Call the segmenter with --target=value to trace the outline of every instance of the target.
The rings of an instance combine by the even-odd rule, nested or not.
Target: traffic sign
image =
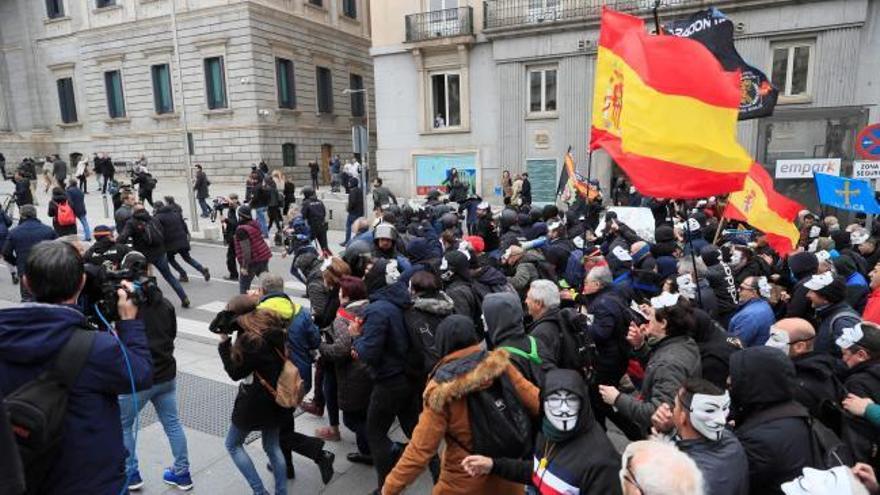
[[[866,179],[876,179],[880,178],[880,161],[853,161],[853,178]]]
[[[880,124],[872,124],[863,129],[857,136],[855,146],[856,151],[859,156],[868,160],[876,160],[880,159]]]

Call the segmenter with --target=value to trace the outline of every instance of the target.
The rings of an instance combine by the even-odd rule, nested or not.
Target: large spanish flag
[[[740,100],[740,75],[736,72],[726,72],[712,53],[697,41],[676,36],[648,34],[641,19],[603,7],[592,112],[591,149],[604,148],[627,174],[635,187],[644,195],[669,198],[699,198],[736,191],[741,188],[753,160],[735,139]]]
[[[751,168],[741,191],[730,194],[724,214],[726,218],[747,222],[755,228],[761,230],[767,237],[769,245],[779,254],[786,255],[795,249],[800,236],[799,229],[794,225],[794,220],[803,207],[798,203],[775,191],[773,187],[773,180],[762,165],[754,163]]]

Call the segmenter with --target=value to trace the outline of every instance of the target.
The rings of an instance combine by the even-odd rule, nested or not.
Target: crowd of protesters
[[[289,208],[286,179],[261,163],[252,169],[243,203],[233,196],[223,219],[230,278],[237,277],[240,291],[210,325],[223,336],[217,351],[231,379],[242,381],[224,445],[254,494],[268,493],[243,443],[250,431],[260,431],[276,493],[284,493],[295,474],[293,451],[313,461],[326,485],[333,477],[335,456],[324,446],[341,440],[341,427],[350,430],[357,440],[346,459],[375,469],[374,493],[400,494],[427,470],[436,494],[569,493],[666,495],[880,493],[874,472],[880,463],[880,226],[803,213],[797,221],[802,233],[797,251],[777,254],[758,232],[719,229],[721,205],[715,198],[686,202],[644,198],[624,184],[613,187],[614,203],[649,208],[654,217],[653,236],[635,230],[604,205],[597,187],[589,199],[577,196],[567,209],[532,206],[528,175],[505,176],[503,208],[481,201],[456,172],[423,203],[399,201],[378,177],[372,183],[374,212],[365,213],[357,178],[347,176],[349,228],[343,250],[335,255],[328,244],[326,210],[311,185],[301,189],[302,203]],[[89,313],[85,266],[135,250],[138,266],[159,271],[187,307],[186,293],[171,272],[176,254],[199,270],[187,243],[175,242],[187,228],[174,201],[154,202],[152,216],[130,190],[121,192],[116,229],[95,227],[95,245],[84,254],[53,238],[77,211],[76,200],[62,191],[53,201],[55,228],[35,224],[35,208],[22,207],[22,223],[9,231],[3,255],[17,267],[28,304],[0,311],[0,392],[8,396],[39,374]],[[58,459],[43,480],[60,493],[72,485],[95,494],[142,486],[131,431],[136,410],[149,400],[159,409],[175,458],[164,479],[182,488],[192,487],[184,436],[175,429],[173,330],[161,328],[175,308],[162,297],[138,308],[119,290],[117,333],[129,349],[131,371],[119,364],[121,346],[102,332],[71,393],[69,424]],[[269,271],[271,227],[281,234],[282,257],[291,257],[290,273],[305,284],[308,309],[285,294],[283,277]],[[328,420],[314,432],[295,431],[294,407]],[[46,331],[21,336],[39,307]],[[389,433],[396,422],[409,441],[394,441]],[[64,269],[64,283],[41,284]],[[85,437],[105,448],[81,450]],[[207,188],[207,178],[196,177],[194,188]],[[103,419],[97,426],[81,422],[82,417]]]

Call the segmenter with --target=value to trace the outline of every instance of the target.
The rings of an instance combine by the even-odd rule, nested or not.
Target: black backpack
[[[22,385],[3,400],[12,426],[21,460],[25,470],[27,493],[41,493],[41,485],[45,482],[47,474],[56,461],[64,434],[63,430],[70,388],[75,382],[87,360],[96,337],[96,332],[77,328],[73,332],[69,340],[59,352],[51,365],[36,378]]]
[[[580,372],[587,384],[592,384],[596,370],[598,358],[598,353],[596,345],[587,330],[589,323],[588,317],[572,308],[565,308],[560,310],[560,317],[562,324],[560,325],[561,341],[560,348],[562,352],[561,360],[559,364],[560,368],[570,369]]]
[[[811,442],[811,451],[815,468],[822,470],[830,469],[842,465],[849,466],[853,466],[855,462],[854,455],[851,449],[847,444],[843,442],[837,434],[818,420],[812,417],[807,417],[806,420],[810,428]]]
[[[502,372],[487,389],[470,392],[466,397],[473,448],[469,453],[490,457],[525,458],[530,454],[533,448],[533,430],[530,418],[507,375]],[[453,437],[453,441],[467,451],[463,444]]]

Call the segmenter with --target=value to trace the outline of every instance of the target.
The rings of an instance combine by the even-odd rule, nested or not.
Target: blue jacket
[[[6,214],[5,210],[0,209],[0,248],[2,248],[2,244],[4,244],[6,239],[8,235],[13,222],[11,218]]]
[[[744,347],[748,347],[764,345],[769,337],[769,328],[776,321],[773,310],[767,301],[763,299],[757,298],[740,304],[736,313],[732,316],[728,328],[729,333],[739,338]]]
[[[867,287],[868,285],[867,281],[863,275],[859,272],[855,272],[849,276],[846,281],[846,286],[863,286]]]
[[[42,241],[55,239],[57,235],[53,228],[46,225],[35,219],[26,219],[10,231],[6,243],[3,248],[3,257],[8,263],[16,265],[19,275],[25,274],[25,266],[28,255],[33,246]]]
[[[87,214],[83,191],[77,187],[69,187],[66,191],[67,197],[76,217],[81,217]]]
[[[356,339],[353,344],[359,359],[369,365],[376,382],[393,378],[404,373],[409,351],[409,338],[404,319],[404,308],[410,304],[409,292],[402,283],[397,282],[369,294],[370,304],[366,307],[363,318],[362,335]]]
[[[312,366],[313,362],[312,351],[318,348],[321,342],[319,329],[312,320],[309,310],[297,304],[293,305],[300,309],[295,315],[288,328],[288,346],[290,350],[290,359],[298,369],[303,380],[306,392],[312,389]]]
[[[125,481],[124,462],[127,454],[123,444],[118,395],[131,393],[131,381],[123,355],[114,337],[103,330],[96,337],[89,357],[70,393],[60,454],[46,478],[47,494],[91,494],[112,495],[119,494]],[[0,310],[0,393],[6,396],[41,373],[71,336],[74,326],[85,325],[87,319],[76,309],[68,306],[28,303]],[[152,382],[152,362],[142,320],[117,322],[116,328],[128,354],[136,390],[148,389]]]

